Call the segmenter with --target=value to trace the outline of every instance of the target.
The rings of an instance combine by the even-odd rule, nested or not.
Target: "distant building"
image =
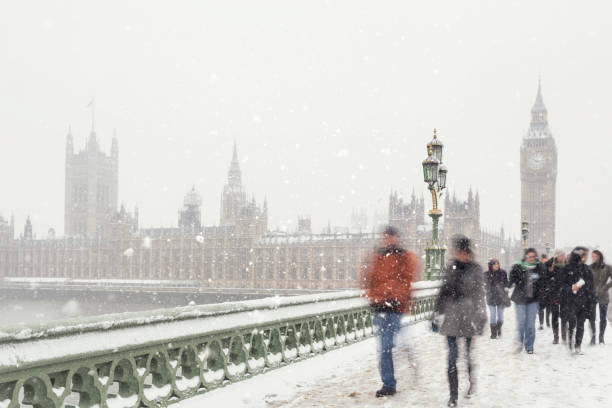
[[[530,127],[526,135],[523,139],[520,153],[521,161],[521,219],[529,223],[529,234],[527,242],[528,247],[534,247],[541,253],[546,247],[555,248],[556,214],[556,189],[557,167],[557,151],[556,144],[548,125],[548,113],[543,101],[541,87],[539,83],[536,99],[531,111],[531,118]]]
[[[351,217],[351,226],[350,228],[351,232],[355,232],[359,233],[363,232],[367,232],[368,228],[368,218],[367,213],[365,209],[361,209],[357,210],[353,210]]]
[[[202,231],[201,216],[201,209],[202,199],[198,192],[196,191],[194,186],[186,195],[183,202],[183,207],[179,212],[178,222],[179,228],[186,232],[199,233]]]
[[[33,233],[31,220],[29,216],[28,216],[25,223],[24,228],[24,232],[22,236],[22,239],[28,240],[32,240],[33,238]]]
[[[106,155],[100,148],[92,121],[92,128],[85,149],[75,154],[74,149],[72,132],[69,130],[66,140],[65,157],[65,196],[64,227],[65,235],[92,238],[100,238],[104,226],[117,210],[118,202],[118,143],[117,138],[113,136],[110,155]]]
[[[300,234],[311,234],[312,232],[311,222],[311,218],[306,216],[302,216],[298,217],[298,224],[297,233]]]
[[[95,187],[97,191],[105,191],[113,181],[114,173],[108,171],[116,161],[116,144],[110,157],[104,157],[97,148],[96,142],[90,139],[87,150],[81,154],[81,162],[91,159],[92,166],[98,170],[89,172],[81,166],[67,168],[67,180],[76,192],[69,201],[77,204],[67,219],[78,232],[61,238],[35,239],[25,238],[34,235],[31,230],[20,239],[14,239],[14,225],[0,219],[0,275],[21,277],[51,277],[91,279],[190,280],[203,287],[226,288],[339,289],[357,287],[364,259],[380,242],[379,230],[351,232],[348,227],[332,227],[330,222],[321,234],[312,233],[310,217],[298,217],[297,232],[291,233],[268,230],[268,211],[267,200],[260,207],[253,197],[249,200],[242,184],[237,149],[234,145],[228,176],[221,195],[219,226],[203,226],[201,222],[201,198],[194,187],[187,193],[178,212],[178,226],[140,228],[137,207],[130,214],[123,205],[118,211],[107,211],[115,199],[103,193],[93,215],[83,211],[91,203],[81,196],[87,180],[95,174],[102,174]],[[447,198],[442,234],[447,240],[451,233],[462,232],[472,237],[476,243],[477,259],[481,262],[494,255],[504,263],[512,260],[511,255],[518,244],[497,233],[484,232],[480,228],[479,196],[469,191],[467,201]],[[389,224],[399,227],[405,247],[421,256],[431,236],[431,226],[425,216],[425,201],[413,194],[407,202],[395,192],[390,195],[388,216],[374,216],[376,228]],[[356,218],[361,228],[364,223],[363,213]],[[89,220],[95,228],[88,230]],[[505,259],[499,254],[508,254]]]

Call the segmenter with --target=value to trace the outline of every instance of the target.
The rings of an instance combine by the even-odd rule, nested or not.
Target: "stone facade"
[[[227,180],[222,192],[220,225],[216,226],[201,226],[201,198],[194,188],[186,194],[178,219],[178,228],[138,228],[138,208],[130,214],[124,207],[110,215],[101,228],[102,233],[89,236],[80,229],[72,236],[50,239],[14,239],[14,227],[5,221],[0,222],[0,273],[5,276],[30,277],[50,277],[76,279],[118,279],[190,281],[202,287],[227,288],[337,289],[357,287],[363,261],[379,242],[381,236],[374,232],[350,232],[328,226],[326,233],[312,233],[310,217],[301,216],[295,233],[268,231],[268,211],[266,202],[261,206],[253,199],[248,199],[242,183],[237,150],[235,146]],[[479,195],[470,191],[466,201],[446,197],[442,236],[447,241],[453,233],[464,233],[474,240],[477,259],[484,264],[489,257],[499,258],[506,266],[519,246],[516,242],[504,237],[504,233],[489,233],[480,229]],[[389,223],[399,228],[406,248],[422,256],[427,242],[431,237],[431,227],[425,215],[425,198],[419,198],[413,193],[409,201],[405,201],[394,191],[389,198]],[[365,229],[362,215],[359,221],[359,229]]]
[[[536,100],[531,110],[531,121],[529,130],[523,140],[520,154],[521,166],[521,219],[528,222],[529,235],[526,246],[535,248],[540,252],[555,246],[556,211],[557,147],[548,126],[547,110],[544,104],[541,91],[541,86],[538,86]]]

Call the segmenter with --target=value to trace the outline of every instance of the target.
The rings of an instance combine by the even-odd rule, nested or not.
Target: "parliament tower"
[[[74,149],[72,132],[68,132],[66,143],[65,172],[65,206],[64,227],[65,235],[92,238],[100,238],[105,224],[110,221],[117,210],[118,204],[118,145],[117,138],[113,137],[110,155],[105,154],[100,148],[92,119],[92,128],[85,149],[75,154]]]
[[[546,247],[555,248],[555,242],[557,157],[556,143],[548,126],[547,110],[544,104],[541,89],[541,84],[539,84],[536,99],[531,111],[531,121],[529,130],[523,140],[520,153],[521,162],[521,219],[529,223],[529,236],[527,242],[527,247],[533,247],[542,252]]]

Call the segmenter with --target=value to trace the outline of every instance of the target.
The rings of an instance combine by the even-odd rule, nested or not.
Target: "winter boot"
[[[567,343],[570,351],[572,351],[574,349],[573,338],[573,332],[572,330],[568,330]]]
[[[497,325],[497,337],[500,338],[502,337],[502,329],[501,331],[503,323],[504,322],[498,322]]]
[[[554,329],[553,330],[554,337],[553,341],[553,344],[558,344],[559,342],[559,337],[558,328]]]
[[[495,324],[490,324],[490,328],[491,332],[490,339],[496,339],[497,337],[497,325]]]
[[[448,402],[448,406],[451,407],[456,407],[457,405],[458,393],[458,372],[455,370],[456,371],[448,372],[448,377],[450,392],[450,397]]]
[[[599,344],[605,344],[604,338],[605,328],[606,330],[607,321],[605,320],[601,321],[600,322],[600,329],[599,340]]]
[[[591,338],[590,345],[596,345],[596,336],[594,333]]]
[[[392,387],[387,386],[383,386],[381,389],[377,390],[375,396],[378,398],[386,396],[391,396],[395,394],[396,393],[396,389]]]

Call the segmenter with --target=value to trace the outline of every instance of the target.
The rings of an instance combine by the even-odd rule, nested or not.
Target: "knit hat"
[[[452,238],[453,247],[456,252],[460,251],[468,253],[472,253],[471,246],[471,242],[469,238],[464,235],[460,234],[455,234]]]

